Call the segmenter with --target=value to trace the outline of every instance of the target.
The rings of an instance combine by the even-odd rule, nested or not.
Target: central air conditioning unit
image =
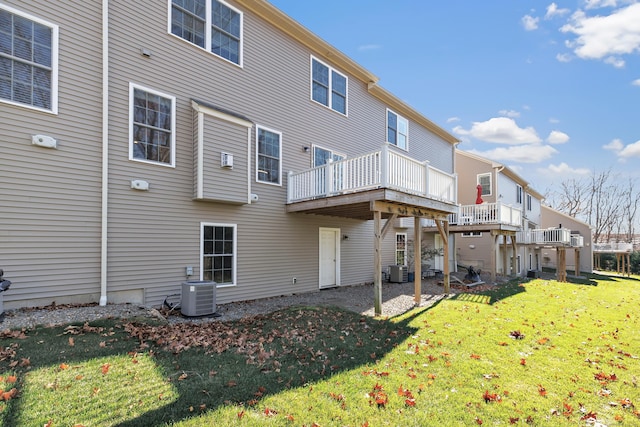
[[[408,282],[408,271],[407,266],[401,265],[390,265],[390,275],[389,282],[402,283]]]
[[[182,315],[191,317],[194,316],[202,316],[211,315],[216,312],[216,283],[212,281],[204,281],[195,280],[182,282],[181,299],[181,311]]]

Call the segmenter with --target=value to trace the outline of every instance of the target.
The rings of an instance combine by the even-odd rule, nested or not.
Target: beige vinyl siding
[[[329,60],[307,49],[245,11],[243,69],[233,65],[166,33],[167,10],[148,0],[134,3],[113,4],[111,8],[112,88],[110,137],[115,148],[110,151],[111,183],[109,252],[110,256],[109,291],[144,288],[147,303],[156,304],[169,294],[178,292],[187,265],[193,265],[196,280],[200,273],[199,247],[201,222],[237,224],[237,286],[218,288],[218,302],[223,302],[318,290],[318,227],[338,228],[350,239],[341,241],[341,276],[343,285],[373,281],[373,231],[371,222],[311,215],[285,213],[287,171],[309,168],[312,156],[301,148],[315,144],[353,156],[379,149],[385,141],[386,106],[368,93],[366,85],[349,75],[348,118],[310,100],[310,54],[333,66]],[[255,125],[251,130],[250,162],[251,192],[259,196],[257,203],[242,205],[193,201],[193,152],[194,117],[188,102],[197,99],[242,116],[282,133],[283,186],[276,186],[255,181]],[[126,88],[130,81],[177,97],[177,148],[175,169],[131,162],[126,158],[127,102]],[[246,189],[240,190],[242,173],[236,174],[236,163],[245,156],[246,129],[228,136],[206,116],[207,138],[226,143],[237,138],[237,144],[212,147],[211,162],[219,166],[219,150],[234,153],[233,179],[218,190],[246,195]],[[443,145],[430,136],[413,129],[417,141],[425,140],[424,156]],[[151,187],[149,192],[135,192],[125,185],[133,177],[148,180]],[[139,54],[140,47],[151,49],[152,55],[149,59]],[[444,158],[453,156],[452,146],[446,142]],[[446,161],[438,160],[436,167],[447,169]],[[131,28],[145,28],[145,32],[132,32]]]
[[[71,295],[81,297],[99,293],[100,261],[100,230],[101,74],[100,70],[101,56],[100,11],[100,2],[68,1],[63,2],[2,0],[5,4],[59,26],[59,46],[58,115],[0,103],[0,157],[2,164],[0,179],[0,265],[14,285],[4,294],[5,308],[33,305]],[[58,149],[48,149],[32,145],[31,136],[37,134],[49,135],[58,141]]]
[[[204,121],[203,150],[203,199],[243,204],[248,202],[249,194],[248,176],[250,164],[247,148],[247,128],[212,117],[206,115],[202,116]],[[233,168],[226,168],[221,166],[221,156],[223,152],[233,156]],[[198,167],[194,163],[194,168]]]
[[[287,172],[310,168],[312,152],[304,152],[301,147],[316,144],[352,157],[379,149],[385,143],[386,105],[369,93],[367,85],[342,70],[321,52],[313,52],[245,10],[243,65],[242,69],[167,33],[168,3],[143,0],[136,2],[110,2],[109,104],[108,249],[107,289],[109,302],[115,294],[141,296],[146,304],[157,305],[169,294],[179,293],[186,266],[194,266],[194,280],[200,277],[200,223],[237,224],[237,285],[218,289],[218,303],[318,290],[318,236],[320,227],[337,228],[350,239],[340,241],[342,286],[373,281],[373,222],[315,215],[285,214]],[[4,301],[24,305],[37,298],[47,300],[84,295],[96,297],[100,290],[101,128],[101,2],[8,1],[4,2],[60,26],[59,112],[58,116],[0,104],[0,122],[7,131],[0,135],[0,154],[4,168],[0,178],[0,197],[7,202],[0,205],[0,264],[14,284]],[[205,116],[206,139],[212,141],[206,187],[226,201],[246,201],[249,192],[259,196],[257,203],[235,204],[194,200],[194,138],[197,122],[192,105],[193,98],[215,105],[282,133],[282,186],[255,182],[255,128],[221,124]],[[176,98],[175,168],[129,160],[129,88],[132,83]],[[310,59],[311,54],[348,76],[348,117],[317,104],[310,97]],[[453,147],[410,121],[410,154],[449,172]],[[48,150],[30,145],[31,134],[51,135],[60,141],[58,150]],[[219,170],[220,150],[234,154],[234,170]],[[390,230],[384,243],[386,264],[392,262],[395,236]],[[148,192],[131,189],[134,178],[149,182]],[[142,47],[152,52],[149,57],[141,55]]]

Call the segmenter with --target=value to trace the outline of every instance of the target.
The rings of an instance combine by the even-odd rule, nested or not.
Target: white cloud
[[[558,151],[549,145],[531,144],[516,146],[508,147],[501,147],[483,152],[476,150],[470,150],[472,153],[491,159],[502,162],[511,162],[513,161],[521,163],[538,163],[548,159],[554,155]]]
[[[546,140],[548,143],[553,144],[563,144],[567,142],[570,138],[566,133],[560,131],[552,130]]]
[[[618,156],[621,161],[625,161],[627,158],[632,157],[640,157],[640,140],[628,145],[623,148],[618,154]]]
[[[607,7],[616,7],[616,0],[585,0],[585,8],[587,9],[591,9]]]
[[[549,118],[549,122],[553,124],[561,123],[560,122],[560,120],[552,117],[553,118]]]
[[[640,140],[625,146],[623,142],[619,139],[615,139],[601,148],[612,151],[617,155],[619,161],[623,163],[627,161],[629,158],[636,157],[640,157]]]
[[[488,142],[513,145],[538,143],[542,141],[533,127],[520,128],[513,119],[505,117],[492,118],[484,122],[474,122],[470,130],[463,129],[462,126],[456,126],[452,131],[458,134],[465,136],[470,136],[473,138]]]
[[[556,55],[556,59],[560,62],[567,63],[571,61],[572,60],[572,56],[570,54],[566,53],[560,53]]]
[[[548,174],[565,176],[586,175],[590,175],[590,170],[585,168],[574,168],[570,167],[567,163],[563,162],[557,165],[550,164],[547,168],[541,169],[538,171],[543,174]]]
[[[366,51],[377,50],[382,48],[382,46],[377,44],[368,44],[366,45],[362,45],[357,48],[358,51]]]
[[[632,81],[632,85],[636,86],[640,86],[640,79],[635,79],[637,80]]]
[[[618,57],[611,56],[606,58],[605,58],[604,62],[608,64],[612,65],[616,68],[623,68],[625,65],[625,61],[622,59]]]
[[[451,117],[446,120],[447,123],[457,122],[461,120],[459,117]]]
[[[509,117],[513,118],[520,117],[520,112],[513,110],[500,110],[498,113],[502,116]]]
[[[560,10],[555,2],[549,5],[546,10],[545,19],[551,19],[556,16],[562,16],[570,12],[570,10],[562,7]]]
[[[607,144],[602,147],[603,149],[617,152],[621,151],[624,147],[624,145],[620,139],[614,139],[609,143]]]
[[[525,30],[530,31],[536,30],[538,27],[539,18],[530,16],[531,15],[525,15],[521,20],[523,26],[524,26]]]
[[[640,3],[636,3],[614,11],[609,16],[597,16],[589,17],[582,11],[575,12],[568,23],[559,29],[565,33],[571,33],[575,35],[575,39],[567,42],[567,46],[571,48],[578,57],[585,59],[604,59],[615,66],[620,66],[620,56],[640,51]],[[594,1],[590,3],[604,4],[603,0],[598,2]]]

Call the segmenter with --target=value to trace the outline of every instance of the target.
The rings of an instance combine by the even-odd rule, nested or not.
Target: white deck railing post
[[[385,189],[388,185],[388,178],[390,161],[389,158],[389,149],[388,144],[384,144],[381,150],[380,169],[380,186]]]
[[[430,195],[430,186],[429,188],[430,182],[430,178],[429,161],[425,161],[424,163],[425,183],[425,192],[424,196],[427,197],[431,196]]]
[[[324,168],[325,176],[325,184],[324,193],[326,196],[330,196],[333,190],[333,169],[334,171],[333,164],[333,159],[329,159]]]
[[[287,175],[287,202],[290,203],[293,199],[293,182],[292,178],[293,172],[289,171]]]

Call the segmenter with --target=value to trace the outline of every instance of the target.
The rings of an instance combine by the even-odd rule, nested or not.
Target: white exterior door
[[[444,255],[435,255],[434,258],[434,266],[433,268],[437,270],[444,271]],[[435,249],[441,250],[445,247],[444,246],[442,238],[437,232],[435,235],[434,246]]]
[[[326,288],[338,286],[340,283],[340,229],[330,228],[319,228],[319,288]]]

